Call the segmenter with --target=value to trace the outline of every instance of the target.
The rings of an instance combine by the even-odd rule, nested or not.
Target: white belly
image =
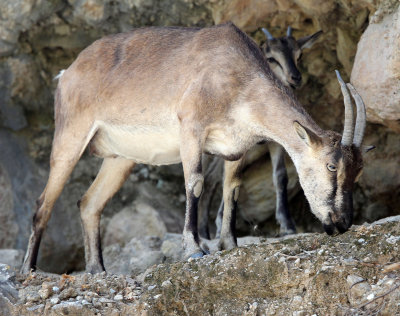
[[[138,163],[157,165],[162,165],[178,163],[181,161],[180,154],[180,149],[179,126],[158,127],[150,126],[127,126],[113,125],[102,122],[98,123],[98,130],[91,144],[91,149],[95,155],[103,157],[118,156],[133,160]]]

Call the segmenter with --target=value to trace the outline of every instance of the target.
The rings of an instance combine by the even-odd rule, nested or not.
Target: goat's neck
[[[253,129],[253,133],[259,135],[263,138],[272,140],[284,147],[296,165],[301,157],[307,149],[307,145],[301,139],[298,135],[294,127],[294,122],[296,121],[313,132],[317,135],[322,136],[324,132],[313,120],[290,92],[287,92],[279,87],[271,86],[270,88],[251,92],[252,94],[251,109],[250,113],[240,113],[243,122],[254,122]]]

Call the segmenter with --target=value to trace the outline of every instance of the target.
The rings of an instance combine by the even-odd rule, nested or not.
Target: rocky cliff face
[[[365,156],[364,174],[356,188],[354,199],[356,222],[372,221],[399,212],[400,175],[398,171],[400,155],[398,121],[399,103],[396,98],[399,82],[399,56],[397,32],[399,8],[397,1],[303,0],[290,1],[282,0],[261,1],[257,0],[204,0],[146,1],[134,0],[112,1],[84,0],[18,0],[4,2],[0,8],[0,218],[5,224],[0,232],[0,248],[25,249],[36,200],[46,183],[53,128],[53,92],[57,83],[53,79],[61,69],[68,67],[80,51],[95,40],[104,35],[128,30],[134,27],[156,25],[205,26],[232,20],[259,43],[264,39],[260,27],[267,27],[274,36],[283,35],[288,25],[292,25],[294,37],[306,36],[322,28],[324,33],[318,43],[304,53],[300,66],[304,81],[303,87],[296,92],[302,103],[322,127],[342,131],[343,103],[333,70],[338,69],[359,88],[367,106],[370,123],[367,128],[365,144],[377,145],[377,149]],[[152,209],[152,216],[144,218],[163,224],[149,223],[155,230],[145,232],[154,235],[182,232],[185,199],[181,166],[162,167],[140,166],[135,169],[122,189],[105,209],[102,222],[106,245],[124,247],[134,236],[129,233],[124,237],[113,234],[113,227],[119,223],[142,222],[144,210]],[[85,155],[74,171],[55,209],[42,243],[38,266],[47,271],[63,272],[83,269],[83,248],[78,210],[76,204],[96,175],[100,161]],[[273,217],[275,204],[271,178],[270,158],[262,153],[244,173],[245,181],[239,206],[238,228],[241,234],[275,235],[278,230]],[[307,205],[297,183],[293,167],[289,167],[290,177],[291,210],[300,232],[320,230],[320,226],[308,212]],[[211,220],[215,217],[221,195],[220,186],[221,164],[205,163],[210,180],[206,188],[204,207],[212,209]],[[129,213],[124,207],[135,210]]]

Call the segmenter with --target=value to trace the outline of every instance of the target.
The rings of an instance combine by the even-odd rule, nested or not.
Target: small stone
[[[157,299],[161,297],[162,295],[163,294],[158,294],[154,296],[154,299]]]
[[[127,300],[132,300],[136,298],[136,295],[132,292],[130,293],[127,294],[127,296],[126,294],[124,298]]]
[[[55,305],[59,303],[60,303],[60,299],[58,297],[54,297],[50,299],[50,303],[53,305]]]
[[[33,292],[29,293],[26,297],[26,300],[29,302],[36,302],[40,301],[41,297],[40,296],[37,292]]]
[[[154,289],[155,287],[156,289],[156,285],[151,285],[148,287],[148,291],[150,291]]]
[[[299,304],[303,301],[302,297],[297,295],[298,296],[294,296],[292,302],[295,304]]]
[[[52,289],[54,293],[59,293],[60,291],[60,289],[56,286],[55,285]]]
[[[88,291],[85,295],[85,299],[89,301],[92,301],[90,300],[94,297],[97,297],[98,296],[97,293],[91,292],[93,291]]]
[[[84,299],[83,299],[81,303],[83,305],[91,305],[91,303]]]
[[[360,243],[360,244],[365,242],[365,239],[364,238],[360,238],[359,240],[358,238],[358,243]]]
[[[368,295],[367,298],[369,300],[370,300],[374,299],[375,295],[376,294],[372,293]]]
[[[170,280],[167,280],[165,281],[160,285],[163,287],[167,287],[173,284],[171,282]]]
[[[36,311],[36,312],[43,309],[44,308],[44,304],[40,304],[32,307],[27,308],[28,311]]]
[[[121,294],[117,294],[116,296],[115,294],[114,300],[118,301],[122,301],[123,300],[123,296]]]
[[[93,306],[97,308],[101,308],[102,306],[102,305],[98,298],[93,298],[92,301]]]
[[[356,304],[357,302],[356,301],[362,298],[367,293],[371,291],[371,287],[369,283],[366,280],[359,276],[355,275],[349,275],[347,278],[347,283],[350,289],[351,296],[349,297],[352,304]]]
[[[111,295],[115,294],[116,292],[116,290],[112,289],[109,290],[109,291]]]
[[[43,289],[43,288],[39,290],[38,293],[42,299],[46,299],[50,297],[52,294],[52,290],[47,288],[45,289]]]
[[[114,301],[110,299],[104,298],[106,297],[101,297],[99,300],[99,302],[104,303],[114,303]]]
[[[77,295],[77,293],[75,289],[71,287],[66,289],[65,289],[60,293],[59,297],[61,300],[65,300],[71,298],[75,298]]]

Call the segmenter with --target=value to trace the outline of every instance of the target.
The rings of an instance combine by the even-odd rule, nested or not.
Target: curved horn
[[[274,38],[269,32],[266,28],[262,28],[262,30],[266,36],[268,40],[273,40]]]
[[[353,127],[354,117],[352,105],[350,96],[348,91],[346,87],[346,85],[340,75],[339,71],[335,70],[341,89],[343,95],[345,108],[345,119],[343,133],[341,143],[345,146],[349,146],[352,144],[353,138]]]
[[[356,123],[355,125],[353,143],[356,147],[360,147],[363,139],[366,125],[366,112],[364,103],[361,97],[353,86],[349,83],[348,82],[347,86],[349,89],[352,96],[355,101],[357,109]]]
[[[287,33],[287,37],[291,37],[292,35],[292,30],[291,26],[288,26]]]

